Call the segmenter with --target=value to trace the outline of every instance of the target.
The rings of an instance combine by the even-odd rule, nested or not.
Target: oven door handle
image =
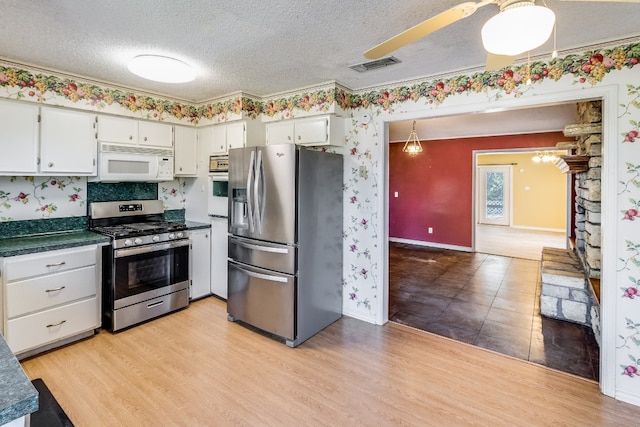
[[[114,251],[114,258],[119,258],[164,250],[187,246],[191,243],[187,238],[182,240],[169,242],[165,243],[149,245],[148,246],[118,249]]]

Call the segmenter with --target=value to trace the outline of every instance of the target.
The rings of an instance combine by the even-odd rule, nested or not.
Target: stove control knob
[[[181,238],[184,237],[184,233],[182,232],[178,232],[177,234],[177,238]]]
[[[171,239],[175,239],[176,237],[174,233],[169,233],[168,238]]]
[[[154,242],[158,242],[160,239],[161,238],[157,235],[155,235],[152,237],[152,241]]]
[[[136,238],[134,241],[134,243],[138,245],[143,243],[142,239],[140,238]]]
[[[126,239],[124,242],[124,246],[129,246],[133,243],[131,239]]]

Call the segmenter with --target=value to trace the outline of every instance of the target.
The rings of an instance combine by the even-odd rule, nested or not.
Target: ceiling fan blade
[[[480,7],[492,2],[492,0],[475,3],[471,2],[463,3],[430,18],[364,52],[364,56],[369,59],[377,59],[394,51],[410,43],[472,14]]]
[[[515,59],[515,56],[505,55],[501,55],[490,53],[488,53],[487,58],[486,67],[486,71],[496,71],[509,66],[512,65]]]
[[[640,3],[640,0],[559,0],[561,1],[565,1],[584,2],[615,2],[634,3]]]

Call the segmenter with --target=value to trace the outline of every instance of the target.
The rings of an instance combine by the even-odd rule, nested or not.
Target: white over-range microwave
[[[98,176],[91,181],[108,182],[154,182],[171,181],[174,177],[174,166],[173,149],[168,149],[123,145],[104,143],[100,143],[98,158]]]

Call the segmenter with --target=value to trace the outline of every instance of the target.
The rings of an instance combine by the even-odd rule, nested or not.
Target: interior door
[[[482,224],[495,225],[510,225],[511,209],[511,166],[478,166],[478,190],[477,194],[478,222]]]

